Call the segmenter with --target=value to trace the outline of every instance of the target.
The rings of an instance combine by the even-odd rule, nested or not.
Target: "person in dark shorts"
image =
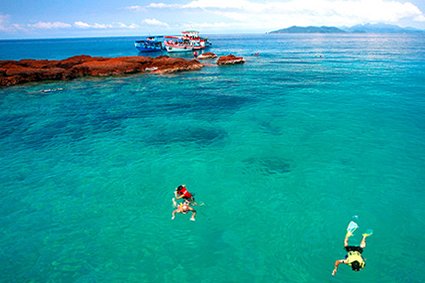
[[[178,213],[187,214],[189,211],[192,212],[192,215],[190,219],[191,221],[195,221],[196,212],[197,211],[190,206],[190,201],[188,200],[183,200],[185,201],[179,204],[176,202],[174,198],[171,200],[173,201],[173,205],[175,208],[175,209],[172,213],[172,218],[170,219],[174,220],[175,218],[176,213]]]
[[[338,260],[336,260],[332,274],[334,276],[337,272],[339,264],[343,263],[351,267],[353,271],[359,271],[365,267],[365,260],[362,256],[363,249],[366,247],[366,238],[372,234],[370,234],[366,233],[362,234],[362,239],[360,243],[360,246],[349,246],[348,243],[349,239],[353,234],[349,230],[346,234],[344,241],[344,247],[347,253],[347,254],[344,259]]]

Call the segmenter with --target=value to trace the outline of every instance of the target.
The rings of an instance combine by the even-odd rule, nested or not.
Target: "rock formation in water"
[[[241,64],[245,63],[245,59],[242,57],[238,57],[231,54],[230,55],[218,57],[220,58],[217,60],[217,64],[220,65],[226,65]]]
[[[31,82],[36,82],[48,80],[71,80],[77,78],[88,76],[94,76],[98,77],[107,76],[116,76],[128,74],[143,73],[151,73],[160,74],[201,69],[204,65],[196,60],[188,60],[181,58],[171,58],[167,56],[161,56],[154,58],[150,57],[134,56],[112,58],[96,57],[81,55],[62,60],[38,60],[26,59],[17,61],[9,60],[0,60],[0,86],[9,86]]]
[[[213,59],[217,57],[217,55],[211,52],[205,52],[207,53],[203,53],[198,56],[197,59]]]

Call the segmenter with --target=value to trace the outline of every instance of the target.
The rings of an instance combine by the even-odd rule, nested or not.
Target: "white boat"
[[[190,43],[190,42],[179,37],[173,36],[165,36],[166,40],[164,41],[164,45],[166,50],[171,53],[178,52],[190,52],[193,50],[193,46]]]
[[[200,37],[198,31],[183,31],[181,36],[165,36],[165,40],[163,45],[168,52],[186,52],[194,50],[201,50],[207,47],[211,46],[211,44],[207,38]]]
[[[192,31],[194,30],[190,31],[182,31],[182,39],[187,40],[191,43],[190,44],[194,46],[194,49],[198,50],[203,49],[207,47],[211,46],[211,44],[208,40],[208,38],[204,38],[200,36],[198,31]]]

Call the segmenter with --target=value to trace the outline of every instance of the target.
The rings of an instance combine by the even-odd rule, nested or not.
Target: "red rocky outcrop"
[[[238,57],[231,54],[230,55],[218,57],[220,58],[217,60],[217,64],[220,65],[242,64],[245,63],[245,59],[242,57]]]
[[[69,80],[86,76],[112,76],[139,73],[147,73],[145,72],[160,74],[201,69],[204,65],[196,60],[188,60],[181,58],[171,58],[167,56],[162,56],[154,58],[150,57],[133,56],[112,58],[94,57],[82,55],[62,60],[36,60],[26,59],[17,61],[7,60],[0,60],[0,86],[10,86],[30,82],[35,82],[47,80]]]
[[[197,59],[212,59],[217,57],[217,55],[211,52],[205,52],[207,53],[203,53],[198,56]]]

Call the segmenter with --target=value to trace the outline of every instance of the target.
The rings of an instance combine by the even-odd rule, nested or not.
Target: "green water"
[[[215,53],[237,51],[247,59],[246,65],[225,67],[207,66],[202,71],[164,76],[136,76],[29,85],[0,89],[0,184],[1,282],[421,282],[425,280],[420,268],[425,258],[424,230],[425,122],[423,111],[425,104],[425,63],[424,38],[408,36],[288,36],[239,36],[215,41]],[[360,227],[349,244],[358,244],[362,233],[371,227],[374,231],[363,254],[367,263],[366,268],[357,274],[342,264],[335,278],[331,276],[334,260],[344,258],[343,240],[348,222],[354,218]],[[171,221],[173,189],[183,183],[206,205],[197,207],[197,222],[189,221],[190,215],[178,215]],[[39,90],[62,87],[64,91],[42,94]],[[244,40],[254,43],[249,49],[242,44]],[[258,57],[250,55],[259,48],[263,50]]]

